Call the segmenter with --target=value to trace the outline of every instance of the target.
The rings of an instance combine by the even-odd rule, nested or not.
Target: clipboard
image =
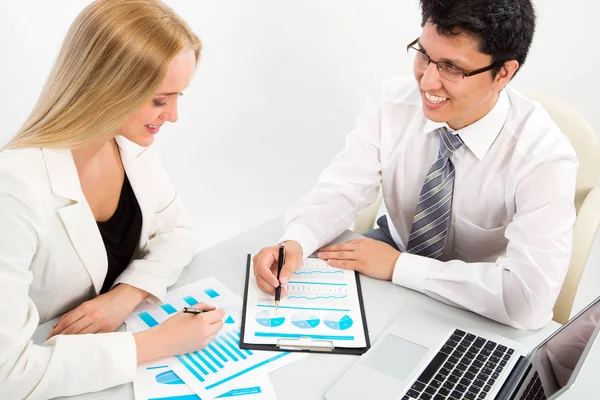
[[[251,255],[248,253],[246,261],[246,272],[243,301],[239,347],[242,349],[272,351],[318,352],[328,354],[345,354],[360,355],[366,352],[370,347],[370,343],[359,274],[355,270],[354,273],[359,303],[360,315],[362,322],[364,337],[366,345],[363,347],[350,347],[334,346],[333,340],[321,339],[315,339],[308,336],[302,336],[298,338],[279,338],[277,344],[249,343],[245,341],[245,336],[247,324],[246,317],[248,305],[248,292],[250,279],[254,279],[251,273]]]

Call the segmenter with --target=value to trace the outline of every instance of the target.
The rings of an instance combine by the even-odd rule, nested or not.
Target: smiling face
[[[178,118],[178,99],[184,89],[189,85],[196,66],[196,59],[193,50],[185,50],[176,56],[172,61],[170,65],[165,78],[159,87],[156,94],[136,112],[127,119],[119,128],[119,134],[131,141],[143,147],[147,147],[153,143],[154,137],[159,131],[161,126],[166,122],[176,122]]]
[[[414,74],[421,93],[424,114],[429,119],[436,122],[447,122],[452,129],[460,129],[482,118],[492,109],[498,98],[499,93],[509,81],[518,67],[518,63],[514,60],[500,67],[500,71],[494,78],[491,70],[462,79],[457,82],[451,82],[441,77],[437,68],[433,62],[423,69],[415,61]],[[460,68],[467,72],[476,70],[492,64],[492,57],[479,51],[478,41],[466,32],[458,35],[442,36],[437,33],[435,25],[426,23],[418,43],[419,47],[434,61],[438,62],[443,61]]]

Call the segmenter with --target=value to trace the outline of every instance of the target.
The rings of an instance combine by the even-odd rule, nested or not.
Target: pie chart
[[[350,328],[353,324],[352,318],[347,315],[340,315],[330,314],[325,317],[324,322],[326,326],[332,329],[337,330],[344,330]]]
[[[291,321],[293,325],[299,328],[304,329],[310,329],[314,328],[319,325],[320,321],[318,317],[313,314],[309,312],[298,312],[292,316]]]
[[[171,385],[176,384],[184,384],[184,382],[171,370],[169,370],[158,374],[155,378],[156,382],[163,384]]]
[[[256,316],[256,322],[261,325],[267,327],[276,327],[281,325],[285,322],[285,317],[278,315],[274,313],[271,313],[267,310],[263,310],[258,312]]]

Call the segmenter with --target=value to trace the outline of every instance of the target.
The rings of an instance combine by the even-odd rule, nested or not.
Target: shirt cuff
[[[426,281],[431,263],[437,261],[429,258],[408,253],[402,253],[397,259],[392,279],[392,283],[420,292],[424,292]]]
[[[303,226],[299,225],[294,225],[289,227],[288,227],[279,242],[283,242],[288,240],[295,241],[299,243],[302,249],[303,255],[303,259],[307,258],[314,252],[319,248],[318,242],[315,238],[313,233],[307,228]]]

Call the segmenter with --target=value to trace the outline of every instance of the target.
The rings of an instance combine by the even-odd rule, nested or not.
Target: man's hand
[[[302,262],[302,249],[298,242],[292,241],[284,241],[285,251],[285,262],[281,271],[279,280],[277,280],[277,270],[279,246],[272,246],[261,249],[253,258],[254,273],[259,288],[266,293],[274,295],[276,286],[287,284],[293,272],[301,266]],[[283,297],[287,296],[287,291],[282,286],[281,295]]]
[[[108,292],[83,303],[62,316],[60,320],[54,325],[48,339],[55,335],[64,334],[79,334],[109,332],[114,332],[125,320],[138,304],[148,296],[147,292],[129,285],[121,283]]]
[[[328,246],[320,249],[317,255],[321,259],[326,260],[331,266],[343,269],[350,269],[371,277],[378,279],[391,280],[393,275],[396,262],[401,253],[389,245],[385,243],[371,239],[362,239],[358,240],[352,240],[338,245]]]

